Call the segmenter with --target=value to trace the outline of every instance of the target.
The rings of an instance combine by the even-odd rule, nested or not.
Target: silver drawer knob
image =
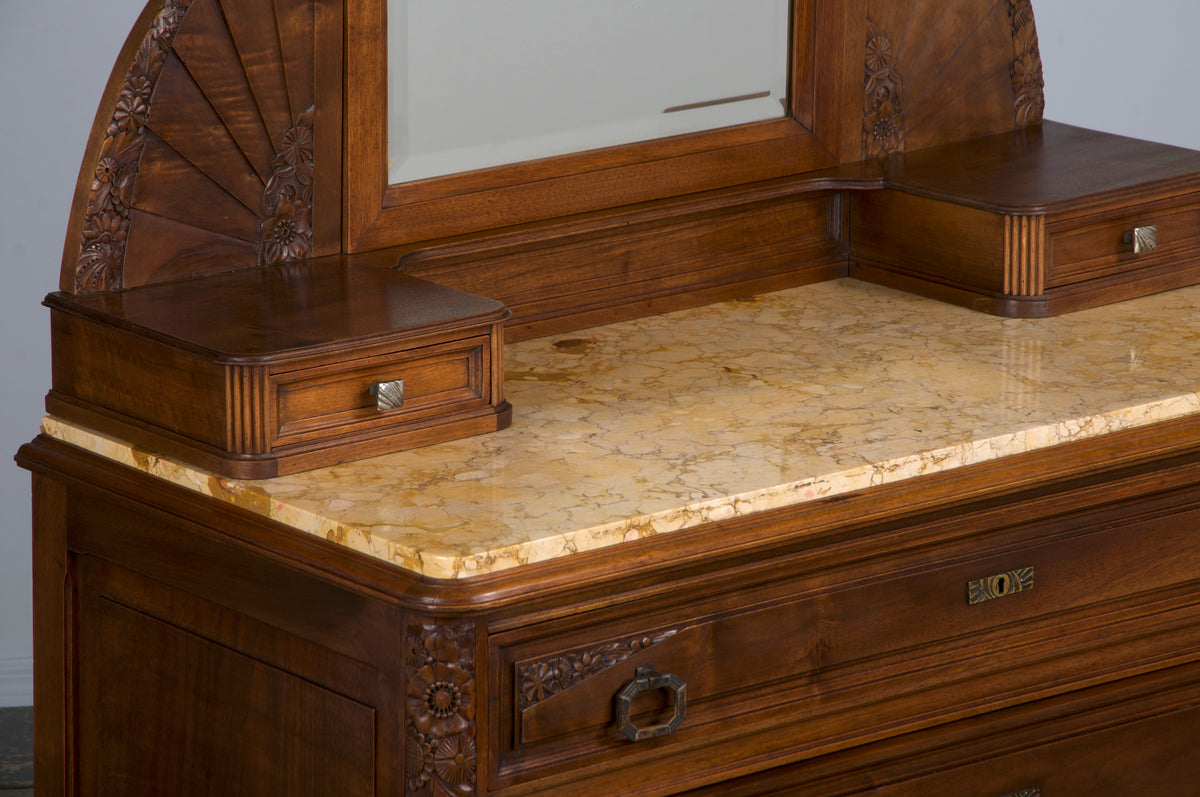
[[[1132,230],[1126,233],[1124,240],[1126,244],[1132,244],[1132,250],[1134,254],[1141,254],[1154,251],[1158,247],[1157,234],[1157,227],[1153,225],[1141,227],[1136,227]]]
[[[381,412],[401,408],[404,403],[404,380],[389,381],[372,383],[369,388],[369,394],[376,399],[376,409]]]

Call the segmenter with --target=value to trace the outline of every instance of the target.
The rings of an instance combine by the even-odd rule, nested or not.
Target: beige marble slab
[[[506,391],[516,413],[510,430],[271,480],[235,482],[48,418],[44,432],[165,479],[430,577],[461,578],[503,569],[993,459],[1200,411],[1200,286],[1051,319],[1001,319],[847,279],[758,297],[511,345],[506,349]]]

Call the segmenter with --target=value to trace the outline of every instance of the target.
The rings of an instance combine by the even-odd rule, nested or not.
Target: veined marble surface
[[[239,481],[219,477],[47,417],[44,432],[165,479],[433,578],[463,578],[1033,450],[1200,411],[1200,286],[1049,319],[1002,319],[850,280],[838,280],[758,297],[509,345],[506,350],[506,394],[515,409],[512,428],[496,433],[269,480]]]

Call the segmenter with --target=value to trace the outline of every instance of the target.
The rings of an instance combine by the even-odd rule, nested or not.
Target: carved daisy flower
[[[468,728],[470,724],[468,718],[473,712],[474,682],[470,673],[457,666],[449,664],[424,666],[413,676],[408,685],[407,704],[412,722],[419,733],[441,739],[460,732]]]
[[[523,671],[521,685],[522,695],[526,704],[536,703],[555,693],[559,690],[563,675],[557,665],[557,660],[546,662],[539,662],[529,667]]]
[[[86,243],[120,243],[126,238],[125,219],[120,213],[104,212],[89,216],[84,228],[83,237]]]
[[[141,132],[147,122],[149,114],[149,106],[146,98],[137,93],[123,92],[117,102],[110,126],[110,130],[122,131],[136,134]]]
[[[887,72],[891,68],[893,59],[891,50],[892,46],[890,40],[883,36],[874,36],[868,42],[867,47],[866,66],[869,72],[875,75]]]
[[[284,136],[279,156],[285,162],[294,168],[303,165],[311,165],[313,161],[313,131],[305,126],[297,126],[291,128]]]
[[[902,142],[903,134],[900,117],[892,103],[884,102],[874,113],[867,116],[864,120],[864,134],[869,157],[891,154],[899,150]]]
[[[263,246],[263,257],[265,264],[271,265],[303,259],[309,255],[311,248],[311,224],[309,211],[299,207],[287,197],[280,202],[276,213],[265,221],[260,229]]]

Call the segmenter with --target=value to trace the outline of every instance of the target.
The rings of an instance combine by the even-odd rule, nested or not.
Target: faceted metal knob
[[[376,409],[381,412],[401,408],[404,403],[404,380],[392,380],[394,381],[378,382],[372,383],[369,388],[370,395],[376,399]]]
[[[1126,234],[1124,239],[1127,244],[1132,244],[1132,250],[1134,254],[1141,254],[1154,251],[1158,247],[1157,236],[1157,228],[1154,224],[1149,226],[1137,227]]]

